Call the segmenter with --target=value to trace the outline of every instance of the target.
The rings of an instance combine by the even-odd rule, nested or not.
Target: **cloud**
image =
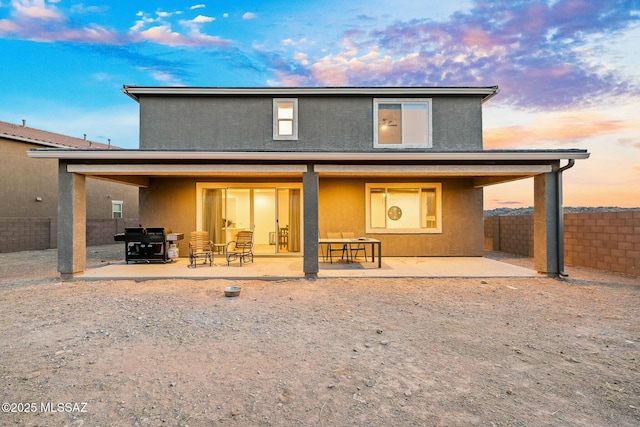
[[[180,20],[179,23],[190,30],[186,33],[178,32],[173,29],[171,23],[164,18],[169,17],[164,14],[159,14],[157,18],[151,18],[142,12],[138,13],[139,18],[135,25],[130,29],[128,36],[133,41],[146,41],[174,47],[180,46],[187,47],[195,47],[199,46],[210,47],[228,47],[232,45],[231,41],[222,38],[218,36],[214,36],[202,33],[199,26],[205,23],[213,22],[216,18],[200,15],[191,20]],[[181,12],[175,12],[172,14],[181,14]]]
[[[161,83],[167,85],[172,85],[174,86],[178,84],[179,79],[167,71],[154,69],[139,69],[142,71],[146,72],[152,76],[152,78]]]
[[[63,15],[58,12],[55,6],[48,6],[44,0],[14,0],[12,4],[14,8],[14,14],[21,18],[30,18],[42,20],[59,20],[63,19]]]
[[[530,148],[537,145],[548,145],[552,144],[557,146],[570,145],[589,139],[629,131],[633,133],[640,132],[640,127],[638,121],[609,118],[599,110],[582,110],[559,113],[539,114],[529,124],[485,129],[483,133],[485,148],[497,149],[508,148]]]
[[[307,43],[307,39],[305,38],[301,38],[297,40],[295,40],[291,38],[286,38],[288,39],[283,39],[281,42],[282,45],[287,46],[291,46],[303,44]]]
[[[304,53],[299,53],[293,56],[294,60],[298,61],[299,62],[304,66],[308,65],[309,61],[308,60],[308,55]]]
[[[61,15],[57,15],[55,19],[46,18],[46,24],[43,24],[42,18],[35,19],[31,16],[27,16],[20,14],[13,20],[0,20],[0,35],[34,41],[44,42],[59,41],[85,43],[110,44],[120,44],[125,40],[122,36],[111,29],[95,24],[90,24],[83,27],[77,27],[69,26],[66,21]]]
[[[9,34],[14,34],[18,33],[20,28],[18,24],[10,20],[4,19],[0,21],[0,33]]]
[[[129,45],[141,42],[151,42],[163,45],[191,47],[197,46],[214,47],[226,47],[231,46],[231,41],[215,36],[202,33],[195,25],[212,22],[215,18],[199,15],[193,21],[179,21],[190,29],[187,33],[181,33],[173,30],[169,19],[174,16],[181,15],[181,11],[170,12],[156,11],[151,17],[141,10],[136,14],[138,18],[128,33],[121,33],[113,29],[92,23],[88,24],[83,24],[70,20],[54,7],[41,0],[15,0],[12,4],[11,19],[0,19],[0,36],[43,42],[51,42],[60,41],[93,44]],[[80,14],[95,13],[106,11],[107,7],[84,7],[81,3],[71,7],[70,12]]]
[[[366,32],[356,28],[345,31],[339,48],[319,56],[308,51],[309,64],[302,67],[294,60],[278,71],[281,76],[294,74],[307,85],[388,86],[482,86],[497,85],[501,86],[500,103],[527,109],[560,109],[576,105],[588,105],[600,96],[640,94],[640,89],[607,63],[599,59],[593,40],[599,37],[606,39],[638,23],[640,19],[629,12],[633,2],[623,0],[604,2],[577,0],[498,2],[475,0],[470,10],[456,13],[441,22],[424,19],[397,22],[384,28]],[[586,53],[592,53],[589,61],[585,61]]]
[[[196,23],[207,23],[215,21],[215,18],[201,15],[198,15],[197,17],[193,19],[193,22]]]
[[[256,19],[257,18],[257,14],[251,12],[247,12],[243,14],[242,18],[243,20],[247,20]]]
[[[207,6],[204,4],[197,4],[192,6],[191,5],[190,10],[192,10],[204,8]]]
[[[186,38],[180,34],[172,31],[168,25],[158,25],[160,26],[155,26],[143,31],[138,33],[140,38],[144,40],[151,41],[161,44],[164,44],[172,46],[186,44]]]
[[[149,41],[164,45],[173,46],[229,46],[231,43],[216,36],[211,36],[200,33],[197,29],[193,29],[191,33],[187,36],[172,30],[170,26],[166,25],[158,25],[131,35],[142,40]]]

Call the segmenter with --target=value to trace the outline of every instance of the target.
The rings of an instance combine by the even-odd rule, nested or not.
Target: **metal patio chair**
[[[354,242],[346,244],[348,252],[348,258],[353,262],[357,257],[359,252],[362,251],[364,254],[365,261],[367,258],[365,245],[361,243],[358,243],[353,232],[341,232],[342,238],[354,239]]]
[[[241,267],[243,262],[253,262],[253,254],[252,250],[253,246],[253,231],[239,231],[236,236],[236,239],[228,243],[226,249],[226,259],[229,266],[232,261],[239,260]]]
[[[213,244],[209,239],[209,235],[207,231],[195,231],[191,232],[189,246],[189,259],[190,263],[188,267],[192,268],[196,268],[198,259],[203,259],[203,265],[206,265],[207,261],[211,267],[213,263]]]
[[[331,264],[333,260],[333,253],[341,252],[341,259],[344,260],[346,253],[348,262],[349,257],[347,246],[346,244],[338,243],[329,243],[325,246],[327,246],[327,254]],[[342,237],[341,233],[337,232],[327,232],[327,239],[341,239]]]

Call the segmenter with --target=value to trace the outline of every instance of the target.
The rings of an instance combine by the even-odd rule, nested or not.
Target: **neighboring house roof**
[[[0,121],[0,137],[8,139],[40,145],[47,147],[60,148],[65,148],[89,150],[97,149],[101,150],[110,149],[119,150],[120,148],[114,146],[74,137],[27,127],[24,121],[22,126],[14,124]]]
[[[486,101],[497,94],[499,90],[498,86],[474,87],[267,87],[242,88],[216,87],[149,87],[124,85],[123,92],[138,102],[140,95],[199,96],[245,96],[249,95],[272,96],[334,95],[339,96],[440,96],[481,96]]]

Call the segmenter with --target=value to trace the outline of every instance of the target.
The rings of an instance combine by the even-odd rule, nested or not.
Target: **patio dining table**
[[[381,268],[382,265],[381,260],[381,241],[377,239],[367,238],[320,238],[319,243],[321,246],[334,244],[339,245],[351,245],[362,244],[371,246],[371,261],[375,263],[375,258],[376,252],[375,248],[377,247],[378,268]],[[365,252],[365,261],[367,260],[366,255],[366,249]]]

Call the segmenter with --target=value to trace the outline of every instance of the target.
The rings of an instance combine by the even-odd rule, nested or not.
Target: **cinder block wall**
[[[57,248],[57,218],[0,218],[0,253],[50,249]],[[115,243],[113,234],[124,232],[124,227],[134,227],[138,225],[138,218],[123,218],[119,219],[87,219],[87,246],[97,246]]]
[[[123,233],[126,227],[137,227],[139,224],[137,218],[121,218],[117,219],[87,219],[86,230],[87,246],[97,246],[111,244],[115,243],[114,238],[114,234]]]
[[[526,256],[533,257],[533,216],[529,215],[512,215],[510,216],[495,216],[485,217],[484,222],[485,244],[485,250],[494,250]]]
[[[58,221],[54,218],[0,218],[0,252],[4,253],[31,250],[39,250],[51,248],[51,239],[52,221]]]
[[[640,275],[640,211],[582,213],[564,214],[564,224],[565,264],[570,265],[581,266],[630,274]],[[506,252],[526,256],[533,256],[533,217],[528,215],[514,215],[512,216],[497,216],[485,217],[485,249]]]
[[[640,211],[624,211],[620,212],[607,212],[576,214],[565,214],[565,262],[569,264],[632,274],[640,274]]]

